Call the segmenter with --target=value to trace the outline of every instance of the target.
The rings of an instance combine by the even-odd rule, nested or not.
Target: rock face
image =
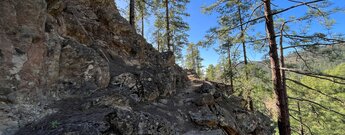
[[[239,99],[232,96],[225,85],[211,83],[200,80],[190,81],[187,77],[187,73],[175,65],[173,55],[169,53],[159,53],[139,35],[135,31],[119,13],[113,0],[1,0],[0,5],[0,121],[0,134],[8,135],[17,134],[40,134],[44,135],[55,134],[91,134],[186,134],[272,134],[272,129],[268,118],[256,112],[248,112],[239,105]]]

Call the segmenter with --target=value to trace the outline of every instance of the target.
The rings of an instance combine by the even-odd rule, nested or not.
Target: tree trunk
[[[243,49],[243,53],[244,61],[245,66],[247,66],[248,62],[247,60],[246,49],[244,37],[244,33],[243,22],[241,14],[241,8],[239,4],[238,7],[238,12],[240,24],[240,29],[241,31],[240,36],[242,44]],[[248,74],[247,70],[245,71],[246,79],[248,79]],[[238,4],[242,1],[238,0]]]
[[[135,0],[130,0],[130,3],[129,7],[130,5],[129,12],[129,22],[131,26],[135,27]]]
[[[299,119],[300,127],[300,134],[303,135],[304,135],[304,131],[303,122],[301,114],[300,105],[298,100],[297,104],[298,110]]]
[[[167,40],[167,46],[169,51],[171,51],[170,38],[170,31],[169,16],[169,1],[167,0],[165,0],[166,15],[166,32],[167,38],[166,36]]]
[[[229,68],[228,66],[230,73],[230,86],[231,88],[230,87],[231,92],[234,92],[233,77],[233,72],[232,67],[231,56],[230,43],[227,48],[228,60]]]
[[[158,30],[157,35],[157,40],[156,38],[157,42],[157,47],[159,53],[160,51],[160,40],[159,42],[160,38],[160,34]]]
[[[248,97],[249,103],[249,109],[252,111],[254,111],[254,107],[253,100],[250,94]],[[251,90],[250,93],[251,94]],[[254,134],[253,133],[253,135],[254,135]]]
[[[243,53],[245,69],[245,77],[247,81],[248,79],[248,75],[247,64],[248,64],[246,52],[246,47],[245,43],[244,34],[243,22],[241,14],[241,6],[239,5],[241,2],[242,1],[238,0],[237,3],[238,12],[240,24],[240,29],[241,31],[240,36],[242,44],[243,49]],[[249,105],[249,110],[253,111],[254,109],[253,100],[252,102],[251,94],[251,90],[249,90],[248,93],[247,97],[247,101]]]
[[[275,36],[273,17],[271,11],[271,9],[270,4],[271,4],[270,0],[263,0],[264,4],[264,9],[266,28],[267,37],[269,40],[269,51],[271,68],[272,76],[273,88],[275,92],[275,95],[277,99],[277,105],[279,109],[278,120],[278,124],[279,134],[282,135],[291,135],[291,131],[290,126],[289,119],[288,102],[286,89],[285,91],[283,87],[281,76],[278,56],[277,51],[277,46]]]
[[[194,49],[194,46],[191,47],[192,59],[192,68],[196,73],[196,64],[195,66],[196,61]]]
[[[197,50],[196,55],[196,59],[195,57],[196,61],[196,67],[197,67],[196,72],[200,78],[201,76],[201,71],[200,73],[201,66],[200,68],[199,54],[199,50],[197,46],[196,48],[196,52]]]
[[[283,46],[283,31],[286,23],[284,22],[283,21],[280,31],[280,41],[279,45],[280,49],[279,48],[280,52],[280,62],[281,66],[280,64],[281,68],[280,69],[282,81],[282,87],[285,92],[286,90],[286,81],[285,70],[282,69],[285,67],[284,57]]]
[[[141,26],[142,24],[141,30],[141,34],[144,38],[144,8],[146,7],[141,7],[143,8],[141,11]],[[144,6],[144,2],[143,5]]]

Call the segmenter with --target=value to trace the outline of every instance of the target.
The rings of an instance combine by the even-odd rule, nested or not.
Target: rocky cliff
[[[231,95],[226,85],[203,81],[196,79],[191,80],[187,77],[187,73],[175,64],[173,55],[169,53],[159,53],[139,35],[134,30],[125,19],[121,17],[113,0],[1,0],[0,6],[0,134],[8,135],[15,134],[38,134],[45,135],[54,134],[79,135],[110,134],[229,134],[233,135],[256,134],[261,135],[272,134],[272,128],[268,118],[257,112],[250,112],[243,108],[241,99]]]

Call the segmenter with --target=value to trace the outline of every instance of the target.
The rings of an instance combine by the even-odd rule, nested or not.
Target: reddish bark
[[[279,109],[278,120],[279,135],[291,135],[291,131],[290,127],[289,116],[288,104],[287,93],[283,86],[283,84],[279,67],[279,60],[277,50],[277,43],[276,43],[274,27],[273,16],[271,10],[270,4],[271,4],[270,0],[264,0],[264,5],[265,11],[264,9],[266,28],[267,37],[269,40],[269,51],[271,67],[273,86],[276,95],[277,101],[277,105]]]

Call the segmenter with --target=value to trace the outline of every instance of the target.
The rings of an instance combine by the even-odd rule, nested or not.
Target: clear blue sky
[[[190,15],[190,17],[184,18],[186,22],[188,22],[190,26],[189,35],[189,41],[195,43],[203,39],[207,31],[212,27],[217,26],[217,13],[209,14],[202,14],[202,6],[209,5],[216,0],[191,0],[187,7],[187,11]],[[201,56],[204,60],[203,62],[203,66],[206,67],[210,64],[217,64],[219,59],[219,54],[212,48],[204,49],[206,48],[200,48]],[[345,11],[338,13],[331,16],[336,22],[333,27],[332,32],[341,33],[345,33]],[[307,11],[307,8],[303,7],[299,7],[301,8],[296,8],[284,13],[283,16],[279,17],[287,18],[290,16],[294,16],[298,17]],[[263,60],[263,53],[259,53],[254,51],[252,47],[248,46],[248,59],[252,61]],[[149,42],[152,41],[152,37],[151,39],[149,34],[153,32],[153,21],[155,20],[151,16],[146,22],[145,36]],[[285,8],[295,4],[286,0],[274,0],[273,3],[281,8]],[[316,21],[311,26],[311,28],[307,31],[310,33],[321,32],[325,32],[325,29],[320,26]],[[115,0],[119,8],[126,9],[128,6],[128,0]],[[334,6],[345,8],[345,0],[333,0]],[[264,24],[259,24],[254,26],[255,32],[264,32]],[[306,26],[299,24],[297,25],[292,25],[291,28],[294,29],[300,29]],[[276,6],[271,6],[274,8]]]

